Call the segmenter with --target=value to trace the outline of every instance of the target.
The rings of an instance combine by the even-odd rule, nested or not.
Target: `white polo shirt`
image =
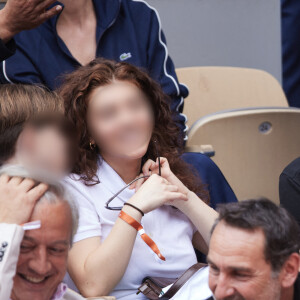
[[[171,278],[178,278],[184,271],[197,262],[196,256],[192,243],[192,239],[196,229],[187,217],[180,211],[170,206],[164,206],[146,214],[142,219],[142,224],[147,234],[154,240],[161,252],[166,258],[165,262],[157,260],[151,250],[138,235],[135,242],[131,258],[124,276],[115,288],[111,295],[123,300],[146,299],[142,294],[136,295],[137,290],[145,277],[149,276]],[[105,208],[105,202],[126,185],[119,175],[103,160],[99,165],[97,174],[100,180],[99,184],[92,186],[86,186],[80,181],[69,178],[66,179],[66,187],[74,197],[79,207],[79,227],[77,233],[74,238],[74,243],[84,239],[97,236],[101,237],[101,241],[106,239],[118,217],[119,211],[112,211]],[[121,206],[131,198],[135,191],[127,189],[112,201],[111,206]],[[70,279],[66,281],[71,288],[72,285]],[[118,268],[118,265],[112,265],[111,268]],[[79,178],[72,174],[73,178]]]

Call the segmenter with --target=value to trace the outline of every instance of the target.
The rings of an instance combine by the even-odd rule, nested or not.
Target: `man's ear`
[[[294,283],[296,280],[298,276],[300,264],[300,257],[298,253],[292,253],[286,261],[283,266],[281,273],[281,286],[284,288],[289,288],[294,285]]]

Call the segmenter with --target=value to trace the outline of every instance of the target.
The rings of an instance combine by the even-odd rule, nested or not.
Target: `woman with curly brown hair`
[[[79,228],[74,239],[74,246],[70,252],[68,266],[69,274],[82,294],[86,296],[96,296],[110,293],[118,299],[144,299],[144,295],[136,295],[137,289],[145,276],[154,276],[176,278],[197,261],[195,256],[194,247],[206,253],[211,228],[217,213],[205,203],[208,199],[208,194],[204,186],[191,167],[180,158],[182,147],[179,142],[177,128],[172,120],[167,98],[157,83],[141,70],[129,64],[98,59],[66,76],[59,93],[64,99],[66,116],[76,127],[78,138],[79,158],[74,167],[72,175],[66,179],[66,184],[78,203],[80,212]],[[137,238],[137,230],[141,236]],[[133,183],[136,178],[141,178]]]

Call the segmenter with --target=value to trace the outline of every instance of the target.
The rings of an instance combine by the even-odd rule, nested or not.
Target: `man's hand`
[[[46,184],[41,183],[36,186],[36,182],[30,179],[25,179],[18,177],[13,177],[11,178],[4,174],[0,176],[0,223],[10,223],[19,225],[28,222],[31,216],[33,210],[36,203],[42,196],[46,191],[48,187]]]
[[[56,2],[55,0],[8,0],[4,8],[0,12],[0,38],[6,43],[16,34],[23,30],[26,30],[34,28],[38,26],[48,19],[58,14],[62,10],[62,6],[58,5],[55,6],[49,10],[46,10],[49,6]]]

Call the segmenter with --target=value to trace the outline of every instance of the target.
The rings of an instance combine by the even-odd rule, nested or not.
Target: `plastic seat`
[[[300,124],[300,109],[275,107],[273,108],[261,108],[245,109],[221,112],[206,116],[198,120],[192,127],[189,132],[189,138],[187,142],[187,151],[198,152],[203,149],[202,145],[212,145],[209,149],[214,151],[215,155],[212,158],[217,164],[221,170],[236,194],[239,200],[250,198],[263,196],[279,203],[278,183],[280,174],[286,165],[294,159],[300,156],[300,136],[299,132]]]
[[[184,111],[188,118],[188,126],[191,127],[193,123],[197,121],[200,117],[220,111],[226,110],[255,107],[264,107],[269,106],[288,107],[288,103],[282,88],[277,80],[271,75],[264,71],[256,69],[239,68],[233,67],[190,67],[186,68],[180,68],[176,69],[177,74],[180,82],[184,84],[189,88],[190,94],[185,100]]]

